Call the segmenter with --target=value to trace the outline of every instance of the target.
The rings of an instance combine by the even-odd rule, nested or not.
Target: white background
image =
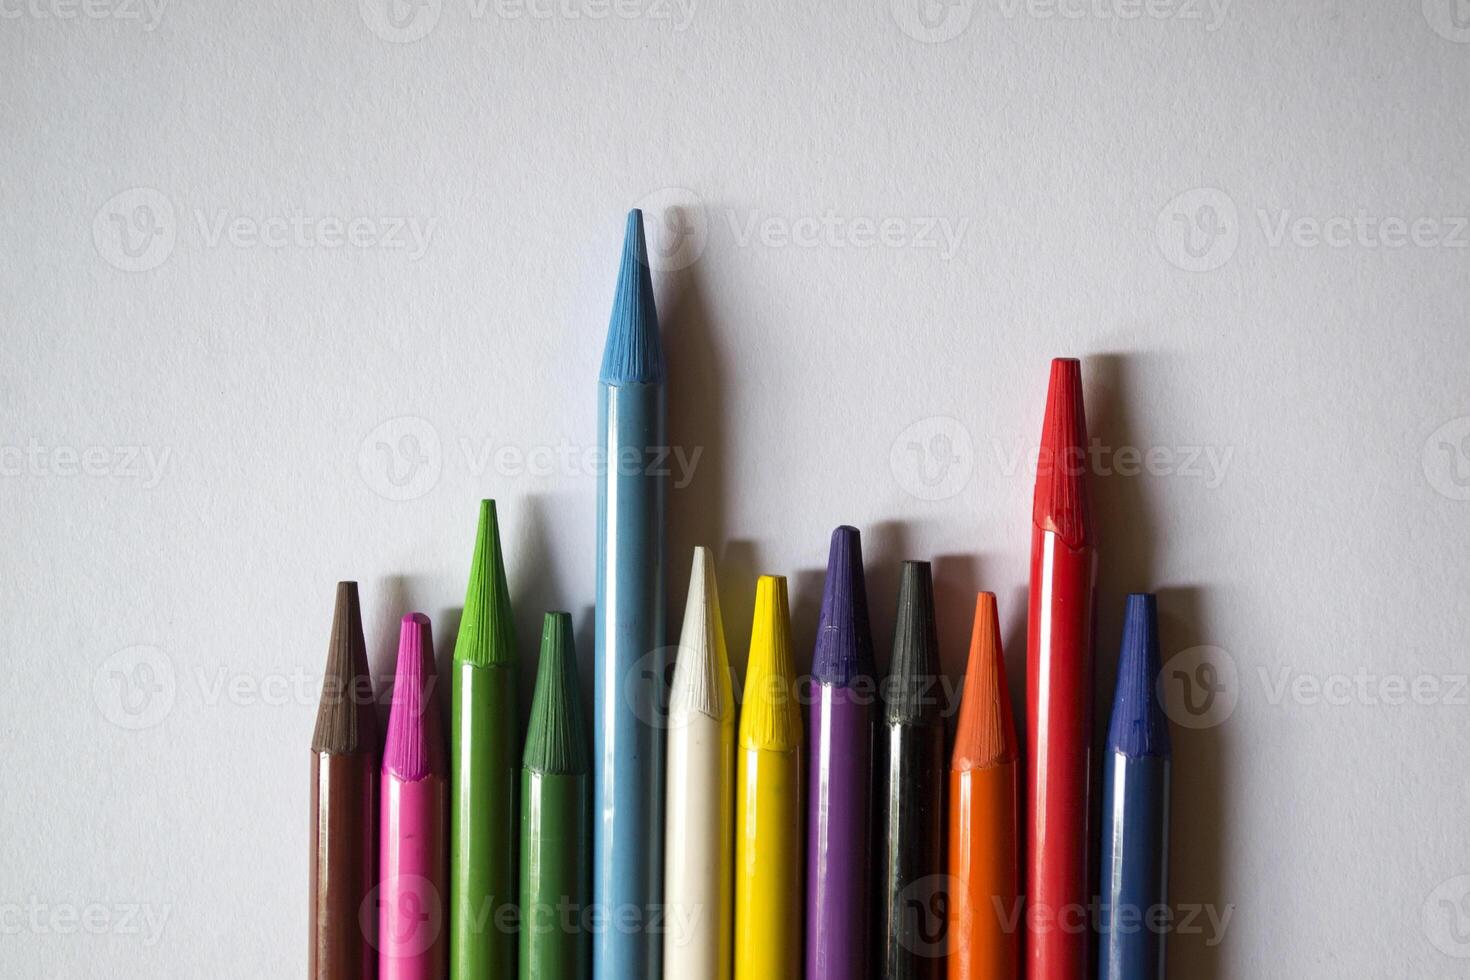
[[[0,1],[0,267],[4,704],[1,713],[0,955],[6,976],[292,976],[305,962],[308,752],[336,579],[360,579],[374,667],[387,671],[399,614],[428,611],[443,656],[453,644],[480,496],[499,498],[528,690],[542,611],[571,608],[589,661],[595,483],[579,453],[595,445],[596,378],[626,209],[642,201],[666,267],[656,278],[669,363],[671,440],[699,460],[670,503],[671,629],[677,629],[692,544],[715,547],[732,658],[742,672],[756,573],[791,575],[797,645],[809,651],[830,527],[844,521],[864,528],[877,642],[885,660],[900,558],[935,560],[948,671],[958,681],[974,590],[999,593],[1015,694],[1021,696],[1031,472],[1050,356],[1083,356],[1100,528],[1099,702],[1108,703],[1123,594],[1158,590],[1173,677],[1219,688],[1203,729],[1177,725],[1172,897],[1233,914],[1221,943],[1179,935],[1169,953],[1174,977],[1462,977],[1470,950],[1470,845],[1465,834],[1470,440],[1466,122],[1470,12],[1448,0],[1367,3],[1175,0],[953,0],[774,5],[580,0],[373,0],[334,4]],[[1137,476],[1123,447],[1155,453]]]

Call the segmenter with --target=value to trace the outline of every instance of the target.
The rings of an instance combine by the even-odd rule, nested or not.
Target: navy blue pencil
[[[1116,690],[1103,765],[1102,858],[1101,876],[1102,908],[1099,965],[1100,980],[1141,980],[1164,977],[1164,945],[1171,756],[1169,727],[1157,697],[1155,683],[1160,671],[1156,600],[1153,594],[1130,594],[1127,599]]]

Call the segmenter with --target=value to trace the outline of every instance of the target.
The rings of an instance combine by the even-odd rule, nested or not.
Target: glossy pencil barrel
[[[1029,612],[1027,755],[1030,766],[1028,813],[1028,978],[1035,980],[1075,980],[1087,973],[1090,926],[1089,901],[1089,787],[1093,689],[1091,652],[1094,554],[1090,547],[1071,549],[1056,533],[1034,529]]]
[[[880,861],[877,903],[878,958],[884,980],[938,980],[943,974],[943,955],[947,918],[943,890],[939,885],[943,872],[946,763],[944,726],[888,722],[883,727],[882,777],[877,798],[881,814],[879,822]]]
[[[950,771],[949,865],[952,888],[948,970],[948,980],[1015,980],[1020,976],[1021,936],[1024,920],[1020,900],[1018,766],[1010,761],[987,767]]]
[[[379,980],[442,980],[447,974],[447,934],[445,912],[447,898],[447,784],[443,776],[432,774],[416,780],[406,780],[385,772],[382,784],[382,813],[381,882],[378,901]]]
[[[516,830],[519,818],[516,794],[520,769],[516,671],[511,665],[478,665],[457,660],[453,666],[451,743],[450,972],[456,980],[501,980],[514,975],[517,945],[514,905],[518,888]]]
[[[1075,980],[1088,972],[1091,929],[1089,840],[1092,719],[1095,549],[1087,486],[1087,438],[1080,363],[1072,358],[1052,361],[1034,501],[1028,616],[1027,677],[1027,914],[1026,974],[1029,980]]]
[[[732,971],[734,771],[735,723],[733,713],[722,721],[693,710],[671,719],[668,752],[668,801],[666,835],[666,931],[664,935],[664,968],[667,976],[697,980],[729,980]]]
[[[1166,901],[1170,761],[1157,757],[1131,757],[1122,752],[1110,751],[1104,758],[1102,837],[1102,924],[1099,941],[1100,976],[1105,980],[1155,980],[1164,976],[1164,933],[1149,923],[1166,920],[1153,918]]]
[[[376,919],[367,902],[377,884],[379,763],[371,753],[313,752],[311,805],[313,817],[312,841],[309,975],[316,980],[370,980],[377,975],[377,954],[374,946]]]
[[[585,774],[551,774],[522,770],[523,815],[521,833],[521,919],[519,968],[521,980],[587,980],[591,977],[589,936],[584,919],[589,888],[588,861],[590,856],[589,777]]]
[[[806,980],[867,980],[872,964],[870,898],[872,879],[871,793],[872,789],[873,692],[818,682],[813,685],[809,827],[808,848]]]
[[[801,977],[803,955],[803,870],[804,828],[802,749],[779,750],[744,747],[739,751],[737,781],[735,899],[735,980],[763,980]]]
[[[650,917],[661,912],[663,877],[664,768],[663,685],[666,660],[663,630],[663,534],[664,488],[651,448],[664,444],[664,389],[662,384],[600,385],[599,415],[606,469],[599,483],[595,673],[594,682],[594,809],[593,899],[604,921],[621,925],[598,930],[593,941],[593,964],[598,980],[657,980],[662,977],[662,935],[649,929]]]

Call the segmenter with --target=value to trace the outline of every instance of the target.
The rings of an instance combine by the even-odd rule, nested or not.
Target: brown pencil
[[[363,635],[356,582],[338,583],[335,610],[322,693],[312,744],[312,830],[309,976],[318,980],[371,980],[376,976],[377,958],[373,941],[378,910],[365,907],[377,882],[379,755],[378,727]]]

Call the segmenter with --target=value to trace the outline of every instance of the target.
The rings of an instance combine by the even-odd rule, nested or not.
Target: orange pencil
[[[1018,977],[1023,921],[1019,897],[1019,829],[1018,742],[1007,688],[995,596],[987,591],[978,596],[950,777],[950,822],[949,859],[952,888],[948,980],[1013,980]]]

